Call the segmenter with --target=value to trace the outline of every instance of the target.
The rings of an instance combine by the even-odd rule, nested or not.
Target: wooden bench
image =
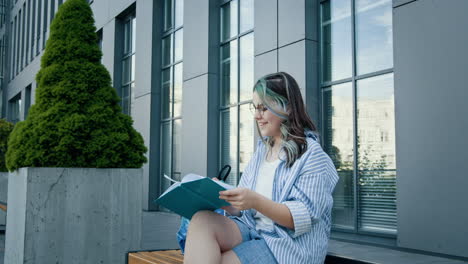
[[[164,251],[145,251],[129,253],[128,256],[128,264],[183,264],[183,256],[180,250],[166,250]]]
[[[0,201],[0,209],[6,211],[7,211],[7,204]]]

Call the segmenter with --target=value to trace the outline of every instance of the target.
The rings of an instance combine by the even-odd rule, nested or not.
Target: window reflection
[[[232,168],[230,175],[227,180],[228,183],[236,185],[253,153],[254,144],[253,142],[254,138],[253,119],[247,104],[252,98],[252,92],[254,80],[254,36],[253,32],[248,32],[254,28],[254,24],[253,0],[233,0],[221,6],[221,99],[221,144],[221,163],[219,169],[228,163]]]
[[[356,51],[357,55],[356,59],[357,73],[359,75],[375,71],[391,68],[393,67],[393,56],[392,51],[393,47],[392,26],[392,0],[356,0]]]
[[[240,106],[239,134],[239,165],[240,177],[242,174],[249,161],[252,156],[254,149],[254,120],[248,104],[244,104]]]
[[[221,152],[221,165],[223,166],[227,164],[231,165],[232,169],[226,181],[226,183],[233,185],[237,185],[237,143],[238,139],[237,134],[237,126],[238,122],[237,117],[237,107],[233,107],[225,111],[221,112],[221,123],[222,129],[221,142],[223,142]]]
[[[173,144],[172,148],[173,152],[173,171],[172,175],[173,175],[172,179],[179,181],[181,180],[181,168],[180,164],[181,158],[181,132],[182,120],[180,119],[176,119],[178,120],[174,120],[173,135]]]
[[[240,0],[240,33],[253,29],[254,25],[254,0]]]
[[[162,162],[161,166],[162,174],[168,175],[168,176],[172,175],[172,165],[171,167],[172,159],[172,151],[171,146],[172,146],[171,142],[172,134],[171,124],[170,120],[169,122],[164,122],[162,125],[162,136],[161,140],[167,144],[162,144],[162,152],[165,155],[161,155],[161,162]],[[170,182],[163,177],[162,178],[162,190],[166,190],[171,184],[171,182]]]
[[[238,22],[237,7],[237,0],[233,0],[226,4],[221,7],[221,20],[222,26],[221,37],[221,41],[225,41],[237,35]]]
[[[357,139],[358,145],[358,180],[359,188],[361,193],[359,202],[361,209],[359,213],[360,219],[359,225],[362,230],[381,231],[393,232],[396,225],[396,182],[394,108],[393,77],[393,73],[357,81],[357,105],[358,113],[357,117],[358,135]]]
[[[238,78],[237,76],[238,70],[237,41],[238,40],[234,40],[226,44],[221,47],[221,51],[222,55],[221,60],[221,65],[222,91],[221,89],[222,97],[222,105],[226,105],[236,103],[237,101]]]
[[[182,95],[183,75],[183,63],[179,63],[175,65],[174,70],[174,117],[179,117],[182,113]]]
[[[322,78],[323,82],[327,82],[351,77],[352,73],[352,52],[351,9],[351,0],[336,0],[334,1],[328,1],[322,4],[321,9],[322,45]]]
[[[175,5],[176,5],[175,10],[175,27],[177,28],[183,25],[183,16],[184,4],[184,0],[176,0]]]
[[[162,112],[163,118],[170,118],[172,115],[172,100],[173,102],[172,95],[172,68],[169,68],[162,71]]]
[[[172,63],[172,35],[170,35],[162,39],[162,66],[164,66],[168,65]]]
[[[175,36],[174,43],[175,41],[175,49],[174,51],[175,55],[174,62],[178,62],[178,61],[182,60],[183,54],[183,29],[179,29],[181,30],[176,31]]]
[[[254,68],[254,37],[253,32],[249,34],[244,36],[240,38],[240,98],[239,100],[240,102],[252,99],[252,93],[254,82],[254,74],[253,76]]]
[[[324,147],[327,154],[331,157],[338,172],[339,180],[333,193],[334,203],[332,214],[334,227],[353,229],[355,224],[354,215],[354,185],[353,178],[354,146],[353,119],[353,108],[352,83],[346,83],[327,88],[323,90],[323,106],[325,110],[324,117],[324,127],[325,131],[324,138]]]

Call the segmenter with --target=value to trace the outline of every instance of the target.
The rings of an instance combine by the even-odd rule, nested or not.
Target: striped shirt
[[[273,201],[284,204],[289,207],[294,223],[294,231],[275,223],[269,230],[260,228],[258,232],[262,235],[279,263],[323,263],[326,256],[331,225],[331,212],[333,203],[332,192],[338,180],[337,172],[330,158],[322,149],[313,132],[307,130],[307,151],[296,161],[291,168],[286,168],[285,156],[282,155],[274,176],[272,196]],[[254,190],[260,165],[266,154],[266,147],[259,138],[256,150],[244,171],[238,187],[242,187]],[[241,211],[241,216],[236,218],[247,224],[250,228],[255,229],[256,225],[254,216],[257,212],[253,209]]]

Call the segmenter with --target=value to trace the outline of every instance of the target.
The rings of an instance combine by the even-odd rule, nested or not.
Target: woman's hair
[[[262,103],[273,113],[283,119],[283,121],[280,126],[282,145],[287,157],[286,163],[287,167],[291,167],[297,159],[301,157],[303,153],[307,150],[307,143],[305,130],[316,132],[316,128],[311,119],[306,111],[299,87],[297,83],[293,77],[284,71],[264,76],[258,80],[254,86],[253,91],[257,93]],[[270,152],[274,144],[274,137],[269,137],[265,140],[261,134],[260,129],[256,121],[257,132],[262,139]]]

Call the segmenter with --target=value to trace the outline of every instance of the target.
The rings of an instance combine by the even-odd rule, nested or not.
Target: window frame
[[[358,108],[357,85],[358,81],[391,73],[394,74],[394,67],[379,70],[359,75],[357,74],[356,41],[357,37],[356,32],[356,0],[350,0],[351,20],[351,47],[352,73],[351,77],[324,82],[322,73],[323,65],[323,44],[322,14],[322,5],[327,2],[331,2],[335,0],[320,0],[318,9],[319,23],[319,31],[318,35],[319,41],[319,69],[318,73],[319,79],[319,97],[321,117],[320,126],[320,134],[325,135],[325,114],[326,112],[323,95],[324,90],[329,89],[333,86],[347,83],[351,83],[352,91],[352,105],[353,109],[352,113],[353,117],[353,181],[353,220],[354,222],[353,229],[344,228],[332,226],[332,231],[336,231],[348,233],[377,236],[381,237],[396,238],[398,231],[396,228],[394,232],[374,232],[365,230],[361,230],[359,225],[360,221],[359,210],[360,208],[359,201],[361,193],[358,182],[359,178],[358,172],[359,170],[358,163],[358,144],[357,140],[358,136]],[[323,146],[326,142],[322,142]]]

